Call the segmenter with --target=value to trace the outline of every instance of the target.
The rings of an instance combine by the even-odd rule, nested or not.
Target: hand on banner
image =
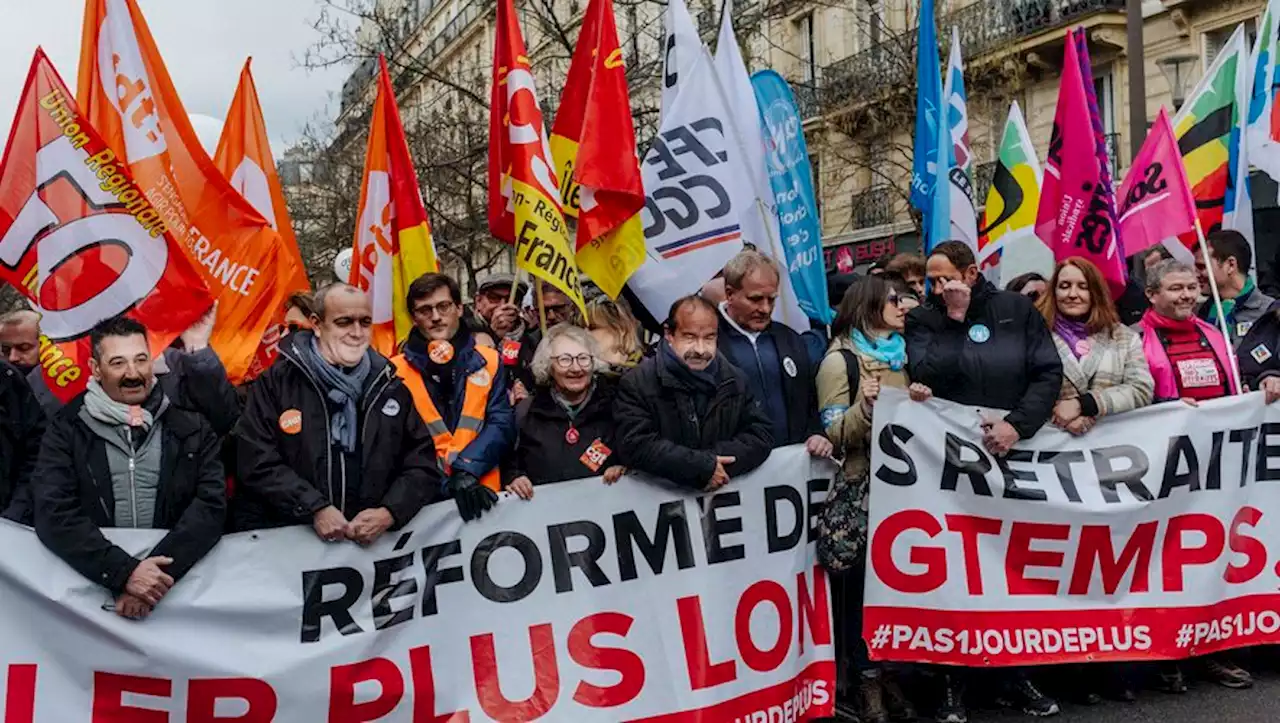
[[[140,562],[131,574],[126,584],[125,592],[152,606],[157,605],[164,596],[174,584],[174,579],[160,568],[173,564],[173,559],[169,557],[149,557]]]
[[[913,383],[908,388],[909,398],[914,402],[920,403],[930,400],[933,396],[931,388],[921,383]]]
[[[148,616],[153,608],[144,601],[128,593],[123,593],[116,600],[115,612],[121,617],[132,620],[141,620]]]
[[[184,349],[188,354],[200,351],[208,347],[213,331],[218,305],[216,301],[208,311],[195,323],[180,335]]]
[[[1069,433],[1075,436],[1081,436],[1090,431],[1096,425],[1096,420],[1091,417],[1080,416],[1065,425],[1059,425]]]
[[[984,417],[982,424],[984,445],[990,453],[998,457],[1002,457],[1007,454],[1014,444],[1019,441],[1020,435],[1010,424],[1002,419],[991,417]]]
[[[529,396],[529,393],[527,389],[521,381],[516,381],[512,387],[510,392],[511,400],[511,405],[514,406],[518,404]]]
[[[862,380],[861,385],[861,393],[863,397],[863,409],[867,416],[870,417],[875,403],[878,397],[880,390],[880,382],[877,377],[871,376]]]
[[[834,449],[832,442],[824,436],[820,435],[811,435],[806,442],[806,448],[809,454],[814,457],[825,458],[829,458],[832,456]]]
[[[947,309],[948,316],[953,320],[959,322],[964,320],[971,301],[971,289],[964,281],[952,280],[945,283],[942,290],[944,303]]]
[[[530,479],[526,476],[521,475],[514,480],[506,488],[522,500],[531,500],[534,495],[534,487]]]
[[[447,487],[454,499],[461,517],[467,522],[479,519],[484,512],[492,508],[497,503],[497,494],[492,490],[480,484],[479,480],[473,475],[465,471],[454,470],[448,481]]]
[[[1269,405],[1280,399],[1280,377],[1265,377],[1261,382],[1260,388],[1264,393],[1265,403]]]
[[[1053,416],[1053,424],[1061,428],[1066,429],[1074,422],[1082,416],[1082,406],[1079,399],[1067,399],[1059,401],[1054,407]]]
[[[516,330],[521,321],[519,309],[514,304],[504,303],[497,307],[493,312],[489,324],[494,333],[500,336],[505,336]]]
[[[346,526],[345,535],[348,539],[363,545],[369,545],[376,541],[394,523],[394,519],[389,510],[385,507],[363,510]]]
[[[607,468],[603,474],[603,482],[607,485],[614,485],[626,472],[625,466],[615,465]]]
[[[720,488],[728,484],[731,479],[725,469],[725,465],[734,463],[737,457],[729,456],[716,456],[716,466],[710,479],[704,491],[710,492]]]
[[[346,532],[349,523],[341,511],[331,505],[315,512],[313,526],[320,539],[327,542],[337,542],[346,538]]]

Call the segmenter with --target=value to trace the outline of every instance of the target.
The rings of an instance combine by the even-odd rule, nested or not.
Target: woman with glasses
[[[597,374],[608,367],[600,358],[598,343],[589,332],[577,326],[562,324],[550,329],[536,350],[532,364],[535,387],[531,396],[517,406],[516,413],[519,435],[516,446],[503,468],[505,487],[524,500],[532,499],[536,485],[603,475],[606,484],[615,483],[625,471],[612,462],[615,450],[615,425],[612,408],[615,387]]]
[[[872,410],[882,387],[907,388],[904,297],[895,285],[880,275],[860,279],[849,288],[839,306],[832,328],[833,341],[819,368],[817,379],[820,412],[825,433],[844,458],[842,470],[828,496],[828,503],[834,507],[837,497],[844,512],[839,519],[823,518],[822,535],[839,537],[833,541],[848,551],[848,567],[833,578],[841,630],[839,638],[840,657],[851,669],[841,699],[860,697],[859,718],[866,723],[885,723],[893,712],[895,719],[914,719],[914,712],[898,688],[883,676],[879,666],[871,662],[861,634],[863,580],[865,566]],[[922,385],[911,385],[912,398],[926,400],[932,392]],[[829,569],[840,567],[824,559]]]

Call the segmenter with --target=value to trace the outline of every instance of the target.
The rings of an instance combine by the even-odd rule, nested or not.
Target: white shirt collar
[[[755,347],[757,340],[762,332],[754,332],[746,330],[737,324],[729,315],[727,309],[727,302],[722,302],[717,306],[721,314],[731,327],[748,338]]]

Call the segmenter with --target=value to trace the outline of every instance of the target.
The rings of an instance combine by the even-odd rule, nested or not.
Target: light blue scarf
[[[903,369],[906,363],[906,354],[905,339],[901,334],[894,332],[883,338],[870,340],[860,331],[855,329],[851,332],[851,337],[856,349],[859,353],[885,364],[895,371],[899,371]]]

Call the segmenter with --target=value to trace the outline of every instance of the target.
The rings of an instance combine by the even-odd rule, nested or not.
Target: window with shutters
[[[1237,27],[1234,23],[1216,29],[1205,31],[1202,35],[1203,61],[1202,71],[1209,68],[1216,59],[1218,54],[1231,37]],[[1257,35],[1256,19],[1250,19],[1245,22],[1246,46],[1252,48]]]
[[[796,55],[800,61],[800,83],[811,85],[815,83],[817,74],[816,48],[814,30],[814,13],[810,12],[794,20],[797,48]]]

